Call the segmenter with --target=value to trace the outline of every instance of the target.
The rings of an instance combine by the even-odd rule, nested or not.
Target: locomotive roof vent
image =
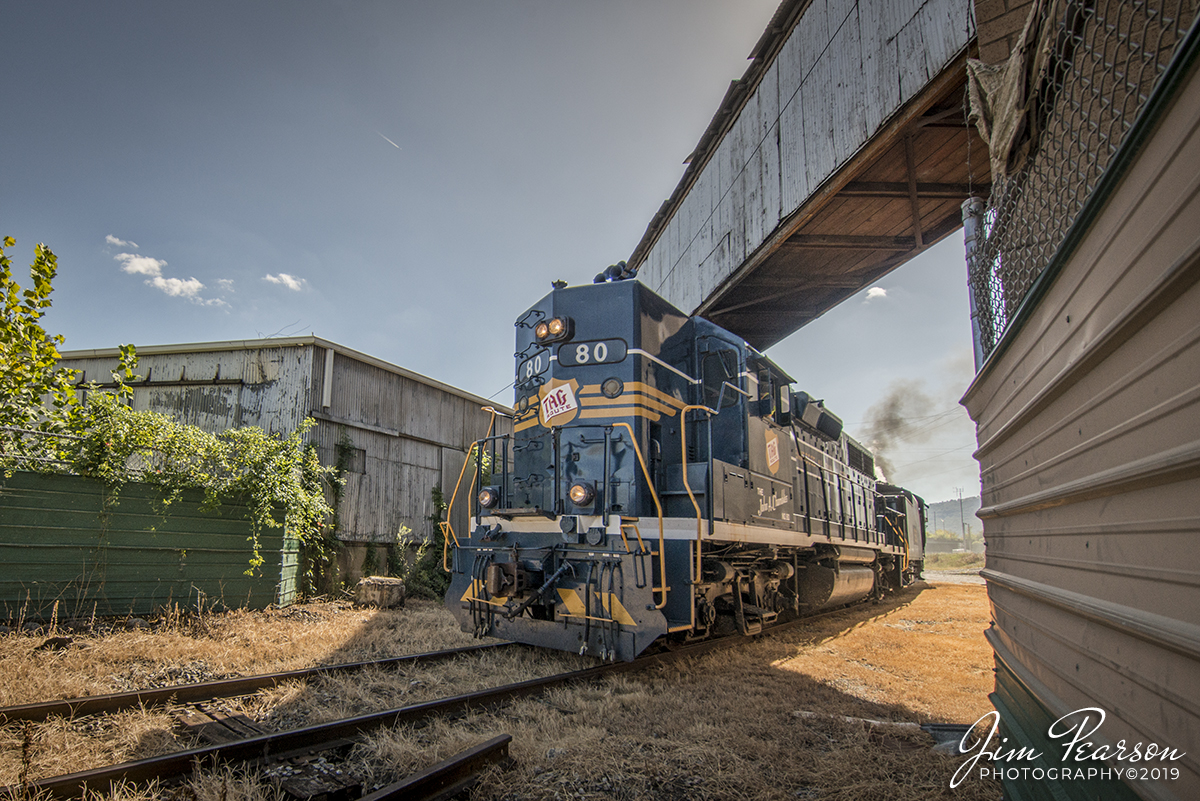
[[[823,438],[832,441],[836,440],[841,436],[843,425],[841,418],[826,409],[822,400],[813,398],[807,393],[802,391],[795,393],[792,414],[801,424],[814,431]]]

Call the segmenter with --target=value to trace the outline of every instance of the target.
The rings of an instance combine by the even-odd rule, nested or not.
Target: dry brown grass
[[[557,689],[541,698],[521,701],[494,715],[475,715],[463,721],[377,734],[357,752],[365,777],[378,784],[421,768],[500,733],[513,734],[514,770],[493,773],[472,798],[510,801],[517,799],[886,799],[904,801],[942,797],[996,801],[999,787],[974,781],[951,791],[948,781],[961,760],[932,752],[929,735],[907,728],[874,726],[845,720],[841,716],[898,721],[972,722],[988,708],[990,651],[981,634],[989,619],[983,587],[949,585],[910,593],[883,607],[859,607],[777,636],[681,663],[580,687]],[[801,717],[797,711],[831,714]]]
[[[985,563],[985,556],[981,554],[971,552],[969,553],[929,554],[925,556],[924,563],[926,568],[937,570],[976,568],[982,568]]]
[[[261,612],[240,611],[161,621],[154,629],[116,632],[100,635],[72,635],[73,645],[61,651],[35,651],[44,638],[19,635],[0,636],[0,706],[124,691],[143,688],[386,657],[472,644],[476,641],[460,631],[439,604],[415,600],[402,610],[362,609],[342,602],[300,605]]]
[[[13,634],[0,637],[0,706],[91,695],[408,654],[476,643],[461,632],[439,604],[415,601],[402,610],[361,609],[345,603],[308,604],[256,613],[240,611],[189,618],[169,617],[152,630],[122,631],[73,637],[73,643],[65,650],[36,650],[45,638]],[[154,708],[72,720],[54,719],[32,727],[28,736],[18,723],[0,727],[0,786],[16,784],[23,770],[22,753],[31,753],[26,772],[35,779],[161,754],[193,745],[173,731],[175,721],[170,712]],[[322,691],[328,681],[343,681],[348,688],[354,686],[354,679],[318,680],[314,693],[295,682],[262,694],[219,704],[224,708],[264,718],[264,728],[277,730],[355,713],[361,694]],[[425,682],[436,686],[425,697],[435,696],[442,682]]]
[[[982,636],[989,615],[983,586],[947,585],[911,591],[885,606],[864,606],[738,648],[584,686],[562,688],[496,712],[376,734],[354,750],[352,765],[366,786],[388,783],[499,733],[512,733],[515,769],[491,774],[474,798],[781,799],[997,799],[997,787],[970,781],[951,793],[947,782],[960,760],[932,753],[927,735],[907,729],[873,726],[831,717],[794,715],[798,710],[880,720],[971,722],[989,708],[991,654]],[[125,684],[199,672],[246,674],[429,650],[470,643],[438,605],[414,602],[402,610],[384,612],[327,604],[259,614],[235,613],[210,618],[201,626],[87,638],[88,649],[31,653],[39,640],[16,634],[0,638],[0,672],[6,704],[125,688]],[[435,669],[414,667],[294,683],[225,704],[257,719],[264,728],[288,728],[572,669],[585,663],[570,655],[513,648],[440,664]],[[165,712],[130,712],[117,716],[55,722],[36,727],[32,776],[44,776],[182,747]],[[110,796],[125,801],[157,797],[266,801],[276,796],[270,785],[226,771],[199,777],[183,792],[128,787]],[[0,784],[13,783],[20,772],[21,728],[12,725],[0,729]]]
[[[905,605],[871,621],[864,621],[819,641],[796,644],[795,653],[774,663],[776,668],[817,678],[847,696],[878,704],[900,698],[912,721],[971,723],[992,708],[986,696],[993,686],[993,657],[982,633],[990,620],[983,587],[950,583],[927,587]]]

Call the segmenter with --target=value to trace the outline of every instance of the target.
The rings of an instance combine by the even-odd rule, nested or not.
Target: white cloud
[[[120,262],[122,271],[131,274],[148,276],[144,283],[161,291],[168,296],[184,298],[199,305],[214,306],[229,306],[224,300],[203,298],[200,293],[206,286],[193,276],[187,279],[163,276],[163,268],[169,264],[164,260],[128,253],[119,253],[113,259]],[[233,282],[225,279],[231,288]]]
[[[124,241],[110,234],[106,235],[105,239],[108,244],[123,247],[130,247],[137,249],[139,246],[135,243],[131,241]]]
[[[864,302],[869,302],[875,299],[887,297],[887,289],[876,286],[868,289],[866,295]]]
[[[166,278],[158,275],[145,282],[162,291],[169,296],[176,297],[183,297],[200,301],[199,294],[205,285],[193,277],[186,280],[175,278]]]
[[[113,258],[121,263],[123,271],[132,274],[138,274],[150,276],[154,278],[160,278],[162,274],[162,267],[168,266],[166,261],[128,253],[120,253]]]
[[[232,292],[234,291],[233,287],[234,281],[231,279],[218,279],[217,282],[218,288],[223,292]]]
[[[281,273],[277,275],[266,274],[263,279],[271,283],[284,286],[289,289],[295,291],[300,291],[306,283],[305,279],[295,277],[285,273]]]

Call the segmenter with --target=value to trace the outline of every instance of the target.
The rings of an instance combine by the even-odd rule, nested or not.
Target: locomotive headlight
[[[574,505],[581,507],[589,505],[595,499],[595,489],[588,483],[579,482],[572,485],[569,490],[568,494],[571,501]]]
[[[493,487],[485,487],[479,491],[477,498],[479,505],[484,508],[490,509],[495,507],[499,501],[499,492],[497,488]]]
[[[572,334],[572,323],[569,317],[554,317],[547,321],[539,322],[534,328],[535,339],[540,343],[546,343],[569,339]]]
[[[605,379],[601,386],[601,391],[604,396],[611,399],[616,398],[621,395],[624,390],[624,385],[621,379],[614,377]]]

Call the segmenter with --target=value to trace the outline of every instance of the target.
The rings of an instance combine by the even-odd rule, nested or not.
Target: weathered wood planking
[[[422,536],[429,533],[433,486],[441,485],[448,500],[469,444],[486,433],[489,415],[480,410],[488,401],[398,367],[311,336],[285,340],[150,347],[139,350],[139,372],[147,381],[134,384],[133,408],[155,410],[214,433],[240,426],[258,426],[269,432],[286,434],[296,430],[307,416],[318,421],[308,436],[324,464],[337,465],[341,444],[352,448],[339,513],[341,527],[337,535],[344,540],[390,542],[403,524]],[[117,354],[115,350],[64,353],[64,366],[86,371],[85,380],[110,381]],[[465,525],[465,496],[455,514],[459,525]],[[508,418],[498,417],[499,433],[512,432]],[[326,358],[332,352],[331,385],[326,388]],[[457,453],[448,470],[444,463],[447,453]],[[453,479],[447,485],[445,476],[452,471]]]
[[[775,232],[782,220],[795,211],[879,130],[891,116],[925,87],[966,46],[970,3],[965,0],[814,0],[808,7],[719,144],[639,265],[639,278],[679,307],[693,312]]]

